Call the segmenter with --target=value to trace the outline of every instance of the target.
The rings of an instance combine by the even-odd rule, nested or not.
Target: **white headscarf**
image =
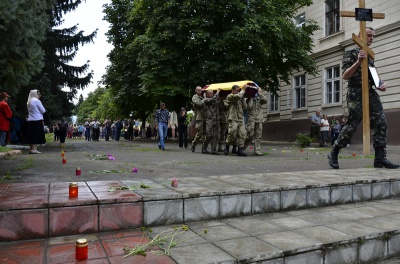
[[[37,100],[38,98],[38,90],[31,90],[28,97],[27,106],[29,108],[31,101],[36,98]]]

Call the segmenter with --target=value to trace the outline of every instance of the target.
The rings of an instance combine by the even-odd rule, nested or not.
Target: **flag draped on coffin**
[[[254,82],[249,80],[243,80],[245,81],[241,81],[222,83],[218,83],[207,85],[203,87],[203,90],[211,90],[216,91],[218,88],[222,90],[221,91],[220,93],[225,94],[225,93],[229,94],[232,90],[232,86],[234,85],[238,85],[239,87],[243,88],[243,86],[247,84],[249,86],[246,90],[246,96],[249,97],[253,97],[255,93],[256,93],[259,86]]]

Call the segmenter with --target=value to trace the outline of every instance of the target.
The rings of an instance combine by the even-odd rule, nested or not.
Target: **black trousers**
[[[93,140],[98,141],[99,139],[100,129],[98,128],[93,128]]]
[[[183,147],[187,148],[188,144],[188,138],[187,129],[187,125],[178,125],[178,129],[179,143],[179,147]]]

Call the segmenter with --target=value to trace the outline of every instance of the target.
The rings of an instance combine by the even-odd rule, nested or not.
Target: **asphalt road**
[[[307,148],[302,151],[294,144],[282,144],[262,143],[262,151],[266,154],[262,157],[254,156],[252,147],[246,150],[248,157],[238,157],[232,154],[228,156],[220,155],[201,154],[200,146],[198,146],[195,153],[190,152],[190,144],[188,149],[180,149],[176,140],[167,141],[165,151],[158,150],[156,140],[112,141],[105,142],[101,138],[99,142],[89,142],[82,140],[68,140],[64,148],[65,152],[66,164],[62,164],[61,151],[57,142],[50,142],[39,148],[42,154],[28,154],[28,150],[23,150],[23,154],[7,159],[0,160],[0,177],[3,182],[49,182],[115,180],[132,179],[155,179],[168,181],[172,177],[182,178],[187,177],[199,177],[213,175],[238,175],[258,173],[269,173],[298,171],[308,177],[304,171],[331,170],[327,162],[327,157],[330,147],[324,148]],[[371,168],[373,163],[373,153],[364,157],[362,145],[353,145],[341,150],[339,161],[341,168],[345,169],[360,168]],[[400,162],[400,146],[388,147],[388,158],[395,162]],[[81,176],[75,176],[75,171],[78,166],[82,172]],[[110,153],[115,160],[109,160],[106,155]],[[133,168],[137,169],[136,173],[131,172]]]

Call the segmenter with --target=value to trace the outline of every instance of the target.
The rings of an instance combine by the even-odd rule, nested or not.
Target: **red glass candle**
[[[178,179],[175,177],[174,177],[171,182],[171,186],[174,187],[178,187]]]
[[[61,157],[64,157],[64,151],[61,152]]]
[[[72,183],[70,183],[69,188],[69,197],[72,198],[77,198],[78,196],[78,183],[74,182]]]
[[[62,161],[63,164],[66,164],[66,158],[63,158]]]
[[[81,170],[78,166],[78,168],[76,168],[76,176],[80,176],[81,174]]]
[[[88,258],[88,244],[87,239],[81,238],[83,239],[78,239],[76,242],[76,260],[80,261],[83,260],[87,260]]]

